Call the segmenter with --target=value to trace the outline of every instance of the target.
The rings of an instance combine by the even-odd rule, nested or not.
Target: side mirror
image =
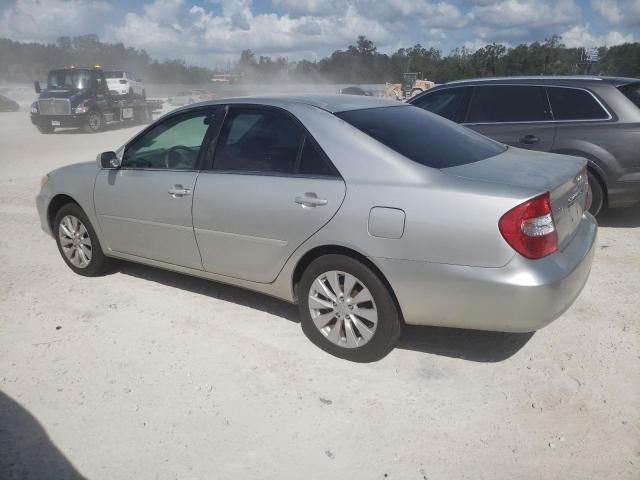
[[[35,91],[38,95],[39,94],[41,93],[41,87],[39,81],[34,81],[34,85]]]
[[[99,154],[97,158],[97,162],[100,168],[111,169],[115,169],[119,168],[121,164],[120,160],[113,151],[106,151],[108,152],[103,152]]]

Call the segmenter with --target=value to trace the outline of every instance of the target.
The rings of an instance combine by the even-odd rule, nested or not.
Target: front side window
[[[129,168],[169,169],[186,170],[196,169],[201,148],[213,114],[212,112],[202,110],[169,118],[156,126],[142,136],[134,140],[125,150],[123,162],[123,166]]]
[[[476,86],[473,93],[466,123],[493,123],[516,122],[546,121],[551,119],[544,88],[539,86],[511,85],[491,85],[489,86]]]
[[[296,163],[304,136],[302,128],[286,115],[271,110],[253,109],[236,109],[232,108],[228,114],[221,132],[215,153],[214,164],[214,170],[265,173],[294,174],[296,167]]]
[[[462,165],[479,161],[504,152],[505,146],[477,133],[472,130],[455,124],[443,118],[413,106],[393,106],[349,111],[338,113],[337,116],[381,143],[411,160],[426,166],[439,169]]]
[[[609,115],[592,95],[588,91],[578,89],[559,87],[547,87],[547,91],[554,119],[557,120],[588,120],[607,119]]]
[[[411,103],[416,106],[436,114],[453,121],[459,121],[464,119],[460,117],[464,115],[463,110],[466,109],[468,93],[470,89],[466,87],[449,88],[425,94]]]

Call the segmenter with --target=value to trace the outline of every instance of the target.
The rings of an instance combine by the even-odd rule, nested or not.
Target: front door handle
[[[179,197],[186,196],[191,194],[192,190],[188,188],[185,188],[181,185],[174,185],[173,187],[168,190],[168,192],[171,196],[175,197]]]
[[[529,134],[522,137],[518,141],[523,144],[530,145],[537,143],[540,139],[536,136],[531,134]]]
[[[318,198],[316,194],[312,193],[307,193],[303,196],[299,196],[295,197],[295,203],[302,205],[304,207],[311,207],[322,206],[327,205],[328,201],[326,200],[328,199]]]

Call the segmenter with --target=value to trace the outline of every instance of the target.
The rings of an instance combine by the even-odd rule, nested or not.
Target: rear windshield
[[[639,108],[640,108],[640,82],[629,84],[618,87],[621,92]]]
[[[395,151],[416,162],[429,167],[440,169],[472,163],[497,155],[505,150],[506,146],[485,137],[471,130],[417,107],[400,105],[396,106],[349,111],[338,113],[337,116]]]
[[[106,71],[105,73],[105,77],[108,78],[123,78],[124,71]]]

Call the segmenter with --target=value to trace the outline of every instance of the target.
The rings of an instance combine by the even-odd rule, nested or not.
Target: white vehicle
[[[105,75],[108,88],[111,94],[127,96],[128,98],[132,98],[136,97],[146,99],[146,92],[143,83],[136,76],[129,72],[123,71],[105,71]]]

